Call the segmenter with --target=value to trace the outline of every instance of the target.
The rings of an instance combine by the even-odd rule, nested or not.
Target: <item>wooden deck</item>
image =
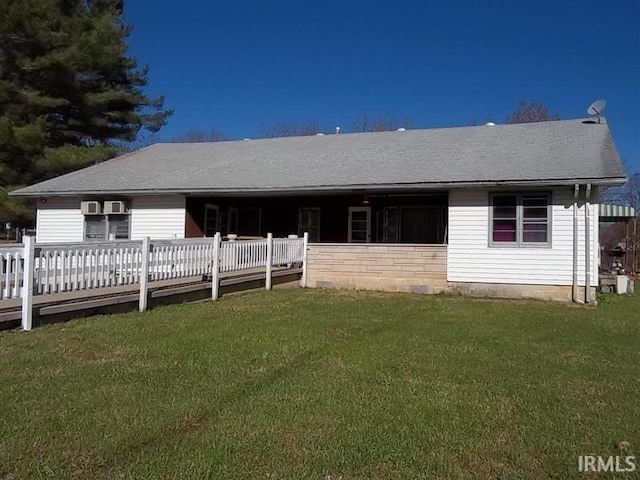
[[[139,298],[139,285],[136,284],[38,295],[33,297],[34,309],[34,325],[66,320],[98,314],[137,310]],[[181,303],[211,298],[211,280],[198,276],[149,282],[149,305],[154,306],[172,303]],[[222,294],[265,287],[265,268],[255,268],[245,270],[220,273],[220,293]],[[16,328],[20,325],[21,311],[21,298],[0,301],[0,329]],[[297,268],[274,267],[272,271],[273,286],[288,284],[295,286],[301,275],[303,269]]]

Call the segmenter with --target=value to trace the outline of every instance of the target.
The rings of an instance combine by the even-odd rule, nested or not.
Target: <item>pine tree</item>
[[[155,133],[165,124],[172,111],[164,109],[164,97],[150,98],[142,92],[148,81],[146,67],[139,67],[135,58],[128,56],[126,39],[132,28],[124,24],[122,0],[3,0],[0,22],[0,188],[0,221],[25,222],[28,209],[21,203],[6,197],[5,191],[60,175],[112,157],[118,152],[118,144],[135,140],[141,128]]]

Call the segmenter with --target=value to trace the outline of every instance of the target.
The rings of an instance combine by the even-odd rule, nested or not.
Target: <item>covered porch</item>
[[[448,191],[412,193],[375,193],[341,194],[334,192],[320,195],[298,196],[228,197],[187,197],[185,237],[213,236],[217,230],[225,237],[235,234],[240,238],[263,237],[268,231],[279,237],[309,232],[308,267],[308,287],[402,291],[430,294],[447,290]]]
[[[370,243],[443,245],[447,243],[447,231],[448,193],[444,191],[423,193],[382,193],[342,194],[334,192],[301,196],[187,196],[186,203],[185,237],[213,236],[219,230],[224,237],[235,234],[239,237],[265,237],[268,231],[279,237],[309,232],[309,243]]]

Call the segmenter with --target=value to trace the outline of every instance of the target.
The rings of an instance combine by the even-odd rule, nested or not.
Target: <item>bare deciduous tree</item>
[[[610,188],[604,191],[601,198],[605,202],[610,202],[622,205],[628,205],[634,207],[635,211],[640,213],[640,171],[628,174],[629,181],[621,187]],[[626,171],[630,171],[632,167],[626,162],[625,163]]]
[[[137,150],[151,145],[160,141],[157,134],[149,132],[140,132],[134,141],[130,142],[122,142],[119,146],[119,153],[121,154]]]
[[[268,138],[298,136],[308,136],[317,134],[323,131],[319,123],[315,121],[309,121],[301,123],[284,121],[280,120],[269,124],[262,124],[260,129],[262,137]]]
[[[621,194],[622,198],[626,203],[634,208],[636,212],[640,212],[640,171],[637,172],[629,176],[629,180],[622,190]]]
[[[635,210],[637,216],[627,224],[618,223],[609,226],[602,231],[601,238],[601,243],[604,247],[606,252],[621,242],[627,242],[627,265],[629,270],[633,272],[640,272],[640,231],[639,227],[640,221],[640,171],[629,175],[629,181],[623,187],[607,190],[603,196],[604,201],[608,201],[616,204],[632,206]]]
[[[534,101],[527,101],[521,100],[518,105],[515,111],[513,112],[506,118],[505,123],[511,124],[520,123],[529,123],[559,120],[560,118],[558,113],[550,114],[547,106],[541,103]]]
[[[365,114],[353,121],[352,126],[352,132],[375,132],[396,130],[399,128],[410,128],[413,122],[410,118],[406,118],[403,120],[398,120],[395,116],[390,117],[372,116]]]
[[[198,130],[190,130],[183,134],[174,136],[171,140],[171,142],[178,143],[194,143],[215,142],[226,141],[230,140],[230,137],[223,133],[214,129],[209,131]]]

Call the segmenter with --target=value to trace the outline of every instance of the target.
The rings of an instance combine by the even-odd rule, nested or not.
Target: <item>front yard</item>
[[[161,308],[147,313],[97,317],[37,329],[29,333],[0,331],[0,478],[157,478],[296,478],[334,479],[371,478],[587,478],[577,472],[578,455],[640,455],[640,298],[611,296],[597,308],[524,301],[475,300],[462,298],[291,290],[279,290],[225,297],[221,301]],[[626,454],[615,448],[623,440],[631,445]],[[632,478],[634,474],[618,474],[618,478]]]

